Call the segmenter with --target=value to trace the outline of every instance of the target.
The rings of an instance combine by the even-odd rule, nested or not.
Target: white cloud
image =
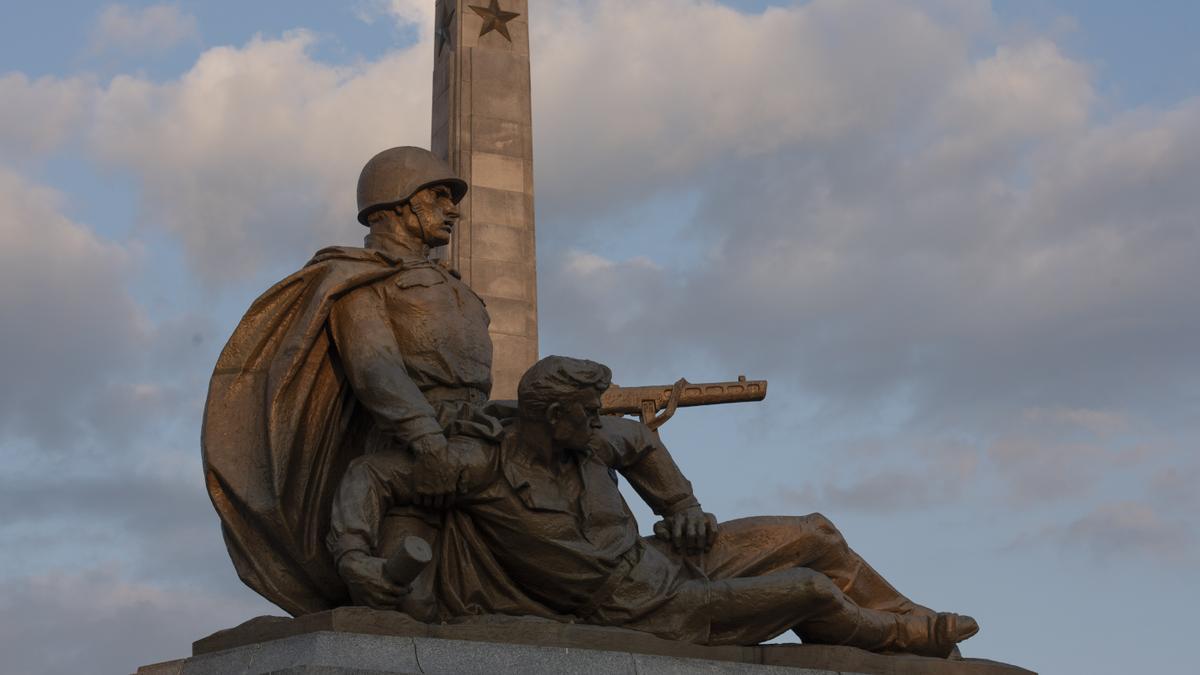
[[[622,198],[648,183],[670,183],[728,157],[758,156],[798,143],[823,144],[852,138],[915,113],[914,103],[938,94],[945,81],[966,66],[967,39],[956,24],[939,22],[913,2],[818,1],[794,7],[776,7],[752,16],[715,3],[675,0],[650,3],[616,0],[599,3],[565,2],[539,8],[533,24],[535,119],[542,206],[554,214],[573,208],[598,206],[604,198]]]
[[[435,3],[422,0],[376,0],[376,4],[381,5],[384,11],[393,17],[400,25],[416,27],[420,35],[426,36],[432,33],[435,14]]]
[[[12,72],[0,76],[0,158],[21,159],[43,155],[57,149],[88,119],[94,85],[83,78],[65,78],[44,77],[32,80],[22,73]]]
[[[375,152],[393,145],[428,145],[430,121],[429,96],[430,50],[417,46],[366,64],[336,68],[316,61],[307,53],[315,38],[302,30],[275,40],[256,38],[242,48],[224,47],[210,49],[178,80],[162,84],[127,76],[116,77],[99,99],[97,121],[92,134],[94,150],[107,163],[132,170],[140,179],[149,220],[179,236],[196,270],[208,280],[235,281],[263,267],[283,261],[295,267],[319,247],[335,243],[355,243],[364,233],[355,220],[354,190],[359,169]]]
[[[13,171],[0,166],[0,314],[6,318],[0,325],[0,372],[4,373],[5,386],[0,389],[0,431],[43,440],[49,452],[74,443],[85,425],[76,406],[92,398],[112,374],[120,372],[144,344],[150,327],[124,287],[137,254],[128,247],[102,240],[86,226],[67,219],[60,212],[61,195],[48,188],[32,183]]]
[[[651,3],[560,4],[535,20],[537,142],[542,243],[608,256],[608,246],[579,243],[628,236],[589,209],[628,209],[643,195],[687,187],[703,195],[694,217],[678,237],[709,255],[663,270],[675,290],[623,321],[625,340],[647,342],[668,325],[680,347],[703,349],[742,368],[801,379],[809,391],[868,407],[898,392],[912,393],[915,415],[936,417],[944,425],[1005,421],[1029,408],[1139,409],[1164,404],[1171,388],[1199,386],[1191,344],[1200,322],[1190,295],[1200,266],[1200,243],[1194,235],[1200,195],[1188,185],[1200,169],[1200,106],[1192,102],[1100,121],[1091,114],[1097,100],[1091,69],[1042,38],[1003,42],[978,59],[979,19],[945,16],[937,3],[814,2],[746,16],[716,5],[675,0]],[[584,278],[548,288],[544,332],[590,320],[571,298],[592,292]],[[614,333],[580,331],[581,351],[607,349]]]
[[[131,53],[162,52],[185,42],[198,40],[199,33],[196,17],[181,11],[178,6],[171,4],[160,4],[137,8],[121,4],[112,4],[105,7],[98,17],[92,33],[92,48],[94,52],[117,51]]]

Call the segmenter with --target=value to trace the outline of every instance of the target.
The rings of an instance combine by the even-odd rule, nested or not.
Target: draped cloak
[[[334,247],[320,250],[305,267],[276,284],[253,303],[220,354],[212,377],[202,425],[202,450],[207,490],[220,519],[226,546],[239,577],[255,591],[295,616],[322,611],[350,603],[348,592],[325,545],[333,497],[349,462],[361,454],[370,415],[357,401],[340,362],[327,324],[334,302],[354,289],[380,281],[402,270],[371,249]],[[514,584],[479,538],[468,515],[452,510],[443,516],[442,533],[435,545],[437,612],[442,618],[483,613],[525,614],[559,619],[552,610],[529,597]],[[493,401],[497,415],[513,410]]]
[[[324,543],[332,497],[346,465],[361,450],[351,437],[364,421],[348,382],[338,366],[327,324],[332,306],[340,296],[398,271],[370,250],[337,247],[321,250],[305,267],[276,284],[253,303],[220,354],[211,380],[202,427],[202,451],[207,489],[221,520],[225,543],[240,578],[257,592],[296,616],[345,604],[349,597]]]

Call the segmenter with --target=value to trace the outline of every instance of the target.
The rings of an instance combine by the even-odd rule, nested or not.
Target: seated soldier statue
[[[747,518],[721,523],[702,509],[688,482],[655,432],[635,420],[600,416],[601,394],[610,386],[611,370],[596,362],[553,356],[534,364],[519,382],[516,418],[508,421],[497,442],[461,443],[455,465],[461,467],[456,494],[445,512],[448,531],[439,541],[436,581],[416,590],[389,580],[380,535],[383,518],[392,508],[417,502],[414,454],[397,451],[370,452],[350,462],[334,497],[327,544],[355,603],[407,611],[419,605],[417,615],[446,617],[486,613],[529,615],[644,631],[665,638],[709,645],[754,645],[792,629],[804,642],[853,646],[877,652],[900,652],[947,657],[979,628],[969,616],[935,612],[904,597],[851,548],[830,521],[821,515]],[[644,539],[617,486],[620,473],[663,521],[655,527],[656,536]]]

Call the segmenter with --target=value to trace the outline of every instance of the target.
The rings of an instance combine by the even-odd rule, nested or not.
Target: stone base
[[[373,673],[416,674],[441,673],[495,675],[500,673],[613,675],[703,673],[737,675],[1033,675],[1030,671],[984,659],[945,660],[911,656],[886,656],[848,647],[791,644],[711,647],[664,640],[645,633],[614,628],[559,623],[532,618],[477,617],[440,625],[423,624],[399,613],[357,608],[341,608],[298,618],[260,617],[193,643],[193,657],[139,668],[138,675],[282,675],[286,674],[365,675]]]

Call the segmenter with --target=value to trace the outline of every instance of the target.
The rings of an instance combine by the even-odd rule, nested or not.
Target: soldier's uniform
[[[367,286],[359,287],[336,301],[330,314],[330,329],[341,364],[358,401],[375,420],[362,447],[367,452],[406,450],[411,443],[430,434],[462,435],[485,440],[498,439],[501,421],[483,411],[490,391],[492,346],[488,333],[489,318],[483,300],[463,282],[439,264],[405,247],[400,239],[382,233],[367,236],[367,247],[396,269],[395,274]]]

